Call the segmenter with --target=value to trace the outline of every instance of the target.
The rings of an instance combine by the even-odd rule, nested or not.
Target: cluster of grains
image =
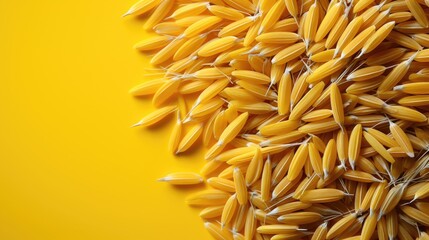
[[[429,239],[429,71],[429,0],[209,0],[203,3],[196,0],[142,0],[133,6],[125,15],[149,15],[144,27],[159,35],[136,44],[136,49],[152,55],[151,60],[157,79],[145,82],[130,91],[136,96],[153,95],[153,104],[159,109],[140,120],[135,126],[150,126],[173,114],[177,119],[171,134],[169,149],[176,154],[184,152],[201,141],[208,149],[205,156],[207,162],[200,173],[173,173],[161,179],[172,184],[207,184],[210,188],[187,199],[190,205],[204,208],[200,215],[211,235],[217,239],[314,239]]]

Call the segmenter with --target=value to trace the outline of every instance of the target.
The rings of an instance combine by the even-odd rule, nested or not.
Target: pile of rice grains
[[[200,173],[172,173],[159,180],[180,185],[207,183],[208,189],[189,197],[188,205],[202,207],[201,216],[208,231],[215,239],[401,239],[429,239],[429,65],[429,0],[423,0],[258,0],[210,0],[203,2],[188,0],[144,0],[134,5],[125,15],[148,15],[144,27],[159,35],[138,43],[134,48],[151,55],[151,63],[158,78],[146,82],[130,90],[135,96],[152,95],[153,105],[159,109],[143,118],[136,126],[151,126],[170,115],[177,118],[170,137],[169,149],[177,155],[202,142],[207,148],[206,163]]]

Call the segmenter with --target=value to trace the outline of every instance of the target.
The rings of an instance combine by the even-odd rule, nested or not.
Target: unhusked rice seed
[[[158,180],[176,185],[206,185],[207,189],[193,194],[186,200],[190,206],[203,208],[200,215],[208,232],[216,239],[273,239],[429,239],[429,6],[429,1],[419,0],[372,1],[368,0],[349,1],[339,0],[304,1],[290,0],[212,0],[203,2],[184,0],[141,0],[130,8],[123,16],[147,16],[143,29],[158,35],[138,42],[134,49],[150,56],[153,71],[147,75],[148,80],[130,90],[133,96],[152,96],[152,103],[156,109],[137,122],[133,127],[151,127],[175,117],[167,149],[175,154],[184,155],[202,142],[206,149],[205,164],[200,173],[184,172],[169,173]]]

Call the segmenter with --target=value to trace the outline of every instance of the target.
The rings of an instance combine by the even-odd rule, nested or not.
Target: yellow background
[[[144,80],[143,74],[148,59],[131,48],[133,44],[146,36],[140,20],[120,17],[133,4],[135,0],[103,1],[70,0],[60,1],[36,0],[15,1],[1,1],[0,8],[0,239],[11,240],[54,239],[58,240],[75,239],[210,239],[198,215],[198,211],[187,206],[184,199],[193,189],[177,189],[155,180],[170,172],[180,170],[199,170],[202,165],[201,150],[177,158],[165,150],[172,124],[168,123],[157,129],[134,129],[129,127],[153,109],[149,99],[140,100],[132,98],[127,92],[130,88]]]

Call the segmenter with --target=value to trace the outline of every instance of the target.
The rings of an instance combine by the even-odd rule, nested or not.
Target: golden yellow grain
[[[183,122],[188,122],[193,120],[207,116],[212,113],[213,113],[219,109],[225,102],[221,99],[218,97],[211,99],[203,103],[198,104],[197,106],[193,107],[189,113],[187,118],[183,120],[185,121]]]
[[[200,213],[199,216],[204,219],[207,219],[216,218],[220,216],[221,216],[223,210],[223,206],[211,206],[213,207],[208,207],[203,209]]]
[[[240,205],[244,205],[247,203],[248,199],[248,194],[245,180],[243,175],[241,171],[237,166],[235,169],[234,167],[233,177],[236,190],[237,198],[238,201]]]
[[[143,96],[155,94],[160,87],[166,82],[166,79],[162,78],[158,79],[156,79],[145,82],[132,88],[129,92],[134,96]]]
[[[387,147],[395,147],[399,145],[392,139],[392,138],[380,131],[372,128],[367,128],[366,131],[375,138],[382,144]]]
[[[291,213],[283,215],[282,215],[277,218],[279,222],[284,223],[293,223],[298,225],[302,224],[306,224],[316,222],[322,219],[322,215],[318,213],[312,212],[298,212],[294,213]]]
[[[322,163],[324,178],[327,178],[331,172],[334,168],[336,163],[337,155],[336,144],[334,139],[330,139],[327,145],[322,158]]]
[[[353,170],[348,170],[343,174],[343,178],[346,179],[353,181],[367,183],[376,182],[380,182],[380,180],[369,173],[361,171]]]
[[[369,27],[379,14],[381,9],[380,10],[380,6],[376,5],[371,7],[370,7],[365,10],[360,16],[362,16],[364,22],[362,28],[366,28]],[[382,5],[384,4],[379,4]],[[384,8],[383,10],[385,10]]]
[[[245,223],[245,227],[244,232],[245,240],[252,240],[254,235],[256,231],[256,221],[254,213],[254,208],[252,207],[250,207],[247,213],[247,215]]]
[[[179,47],[187,40],[184,38],[175,38],[167,45],[159,51],[151,58],[150,63],[153,65],[158,65],[165,62],[166,61],[172,57],[177,49],[181,48]]]
[[[288,151],[277,164],[274,169],[272,175],[272,186],[276,186],[284,177],[286,174],[289,167],[294,154],[294,150],[293,149],[289,151]]]
[[[269,104],[264,102],[254,103],[246,103],[234,101],[233,104],[235,104],[237,106],[237,110],[241,112],[247,112],[250,114],[264,114],[272,112],[277,111],[277,107],[275,107]]]
[[[357,13],[360,12],[365,9],[373,3],[372,1],[366,0],[359,0],[353,7],[353,13]]]
[[[225,129],[220,136],[217,144],[220,145],[226,144],[230,142],[237,136],[244,126],[248,118],[249,114],[246,112],[244,112],[231,122]]]
[[[389,122],[389,126],[390,132],[391,132],[394,139],[402,149],[409,157],[413,158],[414,156],[414,151],[410,141],[408,137],[402,129],[396,124],[392,122]]]
[[[337,189],[325,188],[323,189],[316,189],[304,191],[299,200],[305,203],[323,203],[334,202],[340,200],[344,198],[346,194],[342,191]]]
[[[388,185],[387,181],[384,180],[378,184],[375,190],[370,203],[370,214],[371,214],[378,210],[383,202],[388,192]]]
[[[380,208],[379,217],[380,217],[388,213],[394,209],[396,207],[400,200],[404,192],[405,187],[404,183],[401,183],[395,186],[390,189],[382,204]]]
[[[298,231],[298,226],[294,225],[272,224],[274,225],[269,225],[261,226],[257,228],[257,232],[261,234],[280,234],[293,233],[297,231]]]
[[[246,171],[247,169],[247,165],[243,164],[236,164],[236,166],[230,166],[226,168],[221,172],[219,173],[218,177],[224,178],[231,179],[233,178],[233,174],[234,170],[236,167],[240,168],[241,171]]]
[[[232,192],[232,193],[236,191],[235,188],[234,182],[230,180],[224,178],[216,177],[212,177],[208,179],[207,180],[207,184],[212,187],[226,192]]]
[[[304,203],[297,201],[289,203],[288,203],[278,206],[268,213],[268,215],[283,215],[285,214],[294,212],[305,209],[311,206],[312,205],[308,203]]]
[[[234,233],[241,232],[242,232],[245,226],[245,223],[249,206],[247,205],[241,206],[241,204],[238,208],[237,213],[232,224],[232,231],[234,235],[234,239],[236,237]],[[244,239],[244,235],[243,237],[240,239]]]
[[[331,49],[327,50],[317,53],[313,55],[311,55],[309,59],[314,62],[321,63],[328,62],[328,61],[333,59],[334,57],[335,51],[334,49]]]
[[[233,239],[232,234],[224,229],[221,228],[221,226],[215,223],[211,222],[205,222],[204,225],[207,230],[211,235],[213,237],[218,240],[231,240]]]
[[[325,85],[324,82],[318,82],[313,88],[308,91],[296,105],[292,110],[289,117],[290,120],[298,120],[316,101],[320,96],[323,90]]]
[[[388,35],[387,39],[393,42],[397,43],[397,44],[410,49],[413,50],[421,50],[422,48],[422,46],[415,40],[407,35],[401,33],[399,32],[393,31]]]
[[[174,38],[175,37],[169,36],[158,36],[150,38],[141,41],[135,44],[134,47],[136,49],[140,51],[150,51],[159,49],[164,47],[168,45]]]
[[[352,39],[355,38],[356,35],[363,24],[364,23],[363,18],[362,16],[357,16],[359,17],[354,18],[347,26],[341,36],[338,40],[336,48],[336,52],[335,56],[343,50],[345,46],[349,44]]]
[[[131,6],[129,10],[122,16],[124,17],[130,15],[138,15],[143,14],[149,11],[159,4],[160,0],[140,0],[140,1]]]
[[[217,140],[218,140],[221,134],[226,127],[227,125],[227,121],[225,115],[225,110],[222,110],[216,115],[214,120],[213,123],[213,137]]]
[[[254,153],[254,149],[252,148],[246,147],[242,147],[240,148],[236,148],[226,151],[215,157],[214,159],[218,161],[225,162],[236,156],[244,154],[248,154],[248,153],[252,154]]]
[[[416,33],[418,34],[413,34],[411,37],[415,40],[421,45],[425,47],[428,47],[429,45],[429,34],[421,33]]]
[[[314,39],[318,28],[319,22],[319,15],[320,9],[319,11],[318,1],[314,1],[314,2],[311,6],[306,15],[302,29],[304,34],[303,34],[305,41],[307,47]]]
[[[429,83],[425,82],[417,82],[413,83],[409,83],[401,85],[398,85],[393,88],[393,90],[398,91],[399,91],[410,94],[429,94]]]
[[[409,20],[413,17],[411,13],[407,11],[405,12],[399,12],[391,13],[388,18],[390,22],[391,21],[396,21],[394,22],[399,23],[404,22]]]
[[[221,222],[221,227],[225,227],[225,225],[229,223],[235,215],[236,213],[238,203],[237,200],[236,194],[233,194],[228,200],[225,204],[221,215],[221,219],[220,224]]]
[[[241,19],[244,18],[244,15],[239,11],[233,8],[217,5],[209,5],[207,8],[212,14],[219,17],[223,19],[231,20],[232,21],[236,21]]]
[[[216,55],[229,49],[233,47],[237,44],[237,38],[233,36],[228,36],[226,37],[214,39],[209,42],[208,42],[201,47],[198,51],[198,55],[203,57],[207,57],[211,56]]]
[[[289,177],[284,177],[275,187],[272,192],[272,199],[275,199],[283,196],[287,193],[295,186],[300,182],[300,179],[302,175],[302,171],[299,171],[298,176],[293,180],[291,181],[287,178]]]
[[[313,134],[319,134],[333,131],[339,129],[339,128],[338,124],[336,124],[333,118],[328,118],[322,120],[309,123],[306,124],[297,129],[299,130],[298,131],[302,133]]]
[[[322,159],[317,149],[315,144],[312,142],[310,143],[309,144],[309,149],[308,147],[309,152],[309,156],[312,167],[315,173],[321,178],[323,177],[323,170]]]
[[[391,48],[393,49],[384,50],[386,51],[377,52],[369,56],[366,62],[369,66],[380,65],[385,64],[395,60],[403,56],[407,49],[403,48]]]
[[[401,209],[407,216],[419,223],[425,226],[429,226],[429,213],[425,213],[417,209],[410,206],[402,206]]]
[[[317,68],[309,75],[307,79],[306,78],[307,83],[316,83],[320,81],[324,78],[329,76],[343,68],[343,67],[347,65],[348,61],[348,59],[333,59],[323,64]]]
[[[376,228],[377,224],[377,216],[374,212],[373,214],[370,214],[365,220],[362,230],[361,237],[360,239],[363,240],[370,240]]]
[[[202,132],[203,128],[203,124],[196,124],[187,132],[180,142],[177,150],[176,153],[180,153],[185,151],[189,149],[195,143],[196,143]]]
[[[190,16],[194,15],[198,15],[204,12],[208,8],[209,4],[208,2],[200,2],[196,3],[191,3],[183,5],[173,12],[170,17],[172,18],[179,19]]]
[[[147,30],[152,29],[153,27],[164,19],[173,7],[173,6],[175,2],[174,0],[163,0],[165,1],[161,1],[160,3],[150,16],[146,21],[144,25],[144,29]]]
[[[405,2],[408,8],[418,23],[423,27],[429,27],[429,21],[425,13],[425,12],[418,2],[419,1],[413,0],[405,0]]]
[[[262,171],[263,171],[263,160],[261,151],[259,147],[255,147],[255,150],[254,155],[251,160],[245,176],[245,179],[247,186],[250,186],[260,179]]]
[[[307,56],[311,56],[315,54],[319,53],[325,50],[325,40],[315,43],[308,47],[306,54]]]
[[[264,136],[280,135],[283,134],[287,133],[298,128],[300,123],[298,120],[285,120],[287,121],[283,121],[267,125],[261,127],[259,133]]]
[[[269,33],[264,33],[256,37],[256,41],[264,43],[273,44],[289,44],[297,42],[300,38],[298,34],[290,32],[267,32]]]
[[[271,8],[268,10],[261,9],[261,10],[264,14],[264,15],[258,30],[258,34],[265,32],[273,28],[276,23],[280,18],[285,9],[285,2],[283,1],[276,1],[273,5],[269,6]],[[265,16],[265,11],[267,12]],[[267,2],[269,1],[265,1],[263,2]]]
[[[284,73],[281,78],[279,83],[278,94],[278,113],[281,115],[285,115],[289,113],[290,109],[290,97],[292,89],[292,81],[290,73]]]
[[[359,156],[361,147],[362,131],[362,126],[361,124],[357,124],[353,129],[350,136],[350,139],[348,147],[348,153],[350,166],[351,166],[353,170],[355,167],[355,163]]]
[[[271,80],[270,77],[262,73],[256,71],[246,70],[236,70],[231,73],[235,78],[242,80],[250,82],[248,83],[259,84],[266,84],[270,83]]]
[[[200,79],[207,80],[214,80],[224,78],[229,75],[230,75],[233,70],[232,68],[226,67],[216,67],[212,68],[204,68],[197,71],[190,75],[193,77]]]
[[[318,110],[310,111],[302,116],[301,120],[307,122],[312,122],[322,120],[331,116],[332,116],[332,111],[329,109],[320,109]]]
[[[175,153],[177,150],[178,146],[180,142],[182,130],[182,123],[180,115],[180,111],[177,111],[176,123],[175,124],[171,133],[168,146],[170,152]]]
[[[286,18],[275,23],[270,30],[271,31],[278,31],[291,32],[295,32],[298,30],[298,26],[294,18]]]
[[[253,84],[245,81],[239,80],[241,81],[236,81],[237,85],[238,85],[243,88],[256,95],[260,98],[269,100],[273,100],[277,98],[277,95],[275,91],[271,90],[267,90],[267,86],[257,84]]]
[[[320,178],[315,174],[311,171],[310,172],[306,171],[305,170],[305,174],[310,177],[308,177],[304,178],[295,190],[294,194],[292,196],[293,198],[298,200],[301,196],[304,191],[313,189],[317,188]],[[309,168],[311,168],[311,165],[310,165],[308,159],[306,162],[306,166],[310,166]]]
[[[199,175],[195,173],[187,172],[175,172],[177,173],[173,173],[169,174],[162,178],[158,179],[158,181],[167,182],[173,185],[192,185],[199,184],[203,182],[203,178]]]
[[[210,175],[221,167],[223,163],[219,161],[214,160],[210,160],[201,168],[200,172],[202,176],[206,177]]]
[[[299,177],[300,173],[301,173],[308,155],[308,145],[309,144],[305,143],[301,145],[300,145],[291,161],[288,172],[287,177],[288,180],[292,181]]]
[[[298,79],[295,82],[292,88],[292,90],[290,96],[290,108],[293,108],[296,104],[302,97],[306,91],[309,86],[310,85],[306,82],[306,78],[308,77],[309,72],[307,71],[300,75]]]
[[[337,84],[336,83],[332,83],[330,89],[331,91],[330,96],[332,111],[333,116],[336,123],[342,128],[343,128],[344,124],[344,112],[343,103],[340,91]]]
[[[188,27],[183,31],[183,36],[189,37],[193,37],[198,35],[215,26],[216,24],[220,23],[223,19],[219,17],[215,16],[209,16],[199,21],[194,23]]]
[[[339,39],[342,35],[346,28],[349,22],[348,15],[346,11],[345,13],[341,15],[330,32],[326,40],[326,41],[325,45],[326,49],[330,49],[337,43]],[[334,56],[335,54],[335,48],[334,50]]]
[[[196,16],[190,16],[175,20],[174,23],[179,26],[184,27],[188,27],[194,23],[203,19],[207,17],[207,15],[198,15]]]
[[[196,93],[200,92],[209,87],[213,83],[210,81],[201,80],[197,80],[195,81],[189,81],[180,85],[178,92],[183,95]]]
[[[371,24],[373,25],[378,29],[384,25],[389,19],[389,15],[390,17],[391,13],[390,9],[387,9],[378,14],[379,15],[375,18]]]
[[[327,239],[332,239],[338,236],[348,229],[351,225],[355,223],[357,219],[357,214],[355,213],[350,213],[338,221],[333,225],[332,226],[327,233],[326,238]]]
[[[132,126],[134,127],[141,126],[145,127],[153,125],[161,121],[166,117],[176,110],[178,108],[175,106],[168,106],[158,109],[151,113],[146,116],[137,123]]]
[[[402,106],[397,106],[389,105],[384,108],[384,111],[391,116],[395,118],[409,121],[414,122],[423,122],[427,121],[427,117],[425,115],[418,111],[411,108],[406,107]]]
[[[203,45],[207,38],[207,35],[205,34],[201,34],[191,38],[182,45],[176,52],[173,57],[173,60],[177,61],[178,60],[183,59],[187,57],[192,55],[196,50],[197,49]]]
[[[342,2],[337,2],[339,3],[334,4],[326,13],[317,30],[317,32],[315,36],[315,41],[318,42],[325,38],[325,37],[334,26],[337,22],[339,18],[344,11],[344,6]]]
[[[272,64],[280,65],[278,64],[284,64],[298,57],[302,54],[304,53],[306,48],[304,43],[300,42],[302,43],[297,43],[289,47],[285,48],[279,52],[271,59]]]
[[[262,199],[266,202],[269,202],[271,198],[271,172],[272,170],[271,163],[270,159],[267,159],[265,162],[262,174],[261,181],[261,195]]]
[[[397,210],[394,210],[392,211],[386,215],[386,226],[389,238],[389,239],[393,239],[397,236],[398,232],[398,215],[396,211]]]
[[[375,26],[371,26],[364,30],[360,33],[354,38],[342,49],[341,58],[347,58],[351,56],[357,52],[363,47],[365,43],[367,43],[370,37],[374,34],[375,30]]]
[[[362,55],[370,52],[374,50],[381,42],[385,40],[386,37],[390,34],[393,29],[395,25],[395,22],[390,22],[385,24],[376,31],[364,44],[361,51],[360,55]]]
[[[388,236],[386,222],[385,217],[382,217],[382,218],[378,220],[377,225],[377,237],[381,240],[388,240],[389,238]]]
[[[185,28],[175,22],[163,22],[156,24],[153,28],[154,32],[160,35],[166,35],[179,36],[183,31],[184,29]]]
[[[229,199],[230,195],[230,194],[227,193],[219,190],[206,190],[199,192],[192,195],[187,199],[187,203],[192,206],[213,206],[225,204],[228,199]]]
[[[235,36],[236,36],[248,29],[253,23],[255,19],[254,17],[246,17],[229,24],[229,25],[222,28],[222,30],[218,33],[218,37]]]
[[[422,186],[415,192],[414,196],[413,201],[418,199],[422,199],[428,197],[429,195],[429,183],[424,183],[423,186]]]
[[[378,153],[384,158],[390,162],[394,164],[395,160],[392,156],[383,146],[378,140],[371,135],[365,131],[364,130],[363,135],[365,139],[375,150]]]

